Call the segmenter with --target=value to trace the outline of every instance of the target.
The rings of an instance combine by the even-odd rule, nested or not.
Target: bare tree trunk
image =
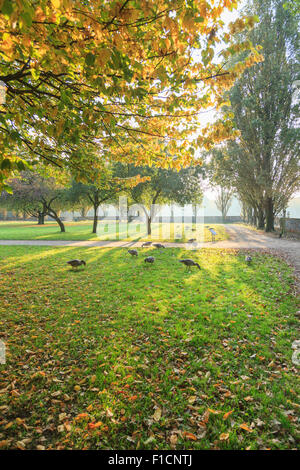
[[[268,197],[266,203],[266,222],[265,231],[268,232],[274,231],[274,209],[273,202],[272,198]]]
[[[96,205],[94,205],[94,213],[93,224],[93,228],[92,233],[97,233],[98,216],[98,206]]]
[[[65,233],[65,228],[64,224],[60,218],[55,210],[51,209],[51,207],[48,207],[47,213],[44,215],[47,215],[54,219],[58,224],[60,228],[61,232]]]
[[[147,235],[151,235],[152,232],[150,231],[152,230],[151,227],[151,216],[148,216],[147,214]]]
[[[264,229],[265,219],[265,217],[263,209],[260,207],[259,206],[258,213],[258,221],[257,228],[260,229]]]
[[[43,225],[45,224],[44,217],[45,219],[45,214],[43,212],[39,212],[38,215],[38,225]]]
[[[47,214],[54,219],[58,224],[62,233],[66,232],[65,231],[65,227],[64,224],[55,211],[50,211],[52,212]]]

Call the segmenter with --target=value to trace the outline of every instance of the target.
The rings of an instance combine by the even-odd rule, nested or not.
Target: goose
[[[66,263],[72,266],[72,268],[77,268],[82,265],[86,266],[86,262],[83,260],[73,259],[75,260],[71,260]]]
[[[182,263],[188,268],[186,269],[190,270],[192,266],[197,266],[199,270],[201,269],[200,265],[191,259],[182,259],[184,260],[180,260],[178,261]]]
[[[129,251],[128,249],[128,253],[132,256],[138,256],[138,251],[134,249],[130,249]]]

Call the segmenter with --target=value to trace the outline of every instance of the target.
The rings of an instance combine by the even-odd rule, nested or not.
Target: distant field
[[[134,222],[129,224],[121,223],[108,223],[103,221],[99,222],[97,235],[92,233],[92,225],[91,221],[79,222],[65,222],[66,233],[61,233],[57,224],[53,222],[48,222],[44,225],[39,225],[29,222],[4,221],[0,223],[0,239],[9,240],[7,239],[34,240],[107,240],[129,239],[142,240],[147,239],[146,226],[144,223],[138,223]],[[204,225],[202,224],[187,224],[175,223],[171,224],[163,223],[153,223],[152,228],[152,234],[150,239],[164,241],[186,241],[192,238],[196,238],[198,242],[211,241],[211,235],[207,227],[213,227],[217,233],[216,240],[222,240],[229,239],[225,227],[221,224]]]

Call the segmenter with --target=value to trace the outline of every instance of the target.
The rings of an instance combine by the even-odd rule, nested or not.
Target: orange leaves
[[[242,423],[239,427],[244,430],[250,433],[254,432],[252,431],[254,430],[250,428],[246,423]]]
[[[75,418],[76,421],[80,421],[88,419],[89,417],[88,413],[82,413],[78,415]]]
[[[227,420],[229,416],[233,413],[233,410],[232,410],[228,412],[223,415],[223,420]]]
[[[195,440],[197,440],[197,436],[192,433],[184,431],[182,434],[183,437],[189,440],[197,441]]]
[[[100,420],[99,422],[93,423],[94,422],[88,423],[88,428],[94,430],[92,429],[96,429],[102,426],[103,424]]]
[[[137,400],[138,396],[139,395],[132,395],[134,396],[130,396],[128,399],[128,401],[132,401],[130,402]]]

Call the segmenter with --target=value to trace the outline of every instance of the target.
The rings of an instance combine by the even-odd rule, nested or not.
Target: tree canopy
[[[197,166],[185,168],[178,171],[170,169],[164,169],[153,167],[136,167],[132,165],[123,168],[123,174],[131,178],[138,175],[145,180],[133,186],[126,191],[132,201],[140,206],[143,210],[146,217],[148,234],[151,234],[151,223],[157,212],[157,205],[164,204],[170,202],[174,202],[180,205],[192,203],[200,203],[202,200],[202,181],[201,177],[203,173],[201,167]]]
[[[291,196],[300,188],[299,147],[299,102],[293,99],[293,87],[299,73],[299,36],[296,19],[283,7],[283,0],[251,0],[251,8],[260,15],[260,23],[251,31],[249,39],[255,44],[261,44],[264,61],[246,70],[227,95],[231,103],[230,110],[234,113],[236,126],[240,133],[239,137],[213,152],[212,171],[214,176],[219,182],[235,189],[243,203],[254,211],[260,227],[270,231],[274,229],[274,216],[285,209]]]
[[[108,160],[126,163],[179,167],[191,163],[195,146],[209,146],[230,137],[232,128],[231,121],[228,116],[202,130],[195,141],[190,137],[199,126],[199,114],[204,108],[222,105],[222,94],[245,68],[260,59],[259,52],[247,41],[233,44],[233,33],[252,27],[255,21],[253,17],[243,16],[229,25],[229,31],[224,30],[221,14],[238,6],[236,0],[221,0],[211,3],[201,0],[87,0],[0,0],[0,80],[6,88],[6,102],[0,105],[0,143],[1,149],[0,166],[2,183],[14,169],[24,169],[24,163],[33,164],[37,161],[71,168],[80,177]],[[240,50],[247,50],[247,59],[229,66],[228,58]],[[224,48],[216,54],[221,42]]]

